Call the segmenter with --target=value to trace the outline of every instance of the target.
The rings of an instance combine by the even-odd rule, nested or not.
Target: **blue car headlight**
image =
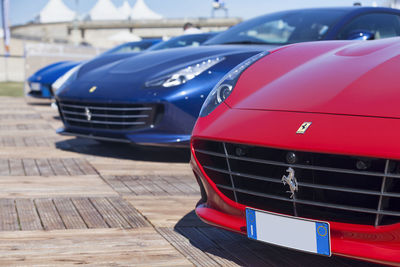
[[[145,83],[146,87],[160,87],[158,86],[167,87],[172,87],[180,85],[185,83],[190,80],[194,79],[194,78],[215,65],[219,63],[225,59],[224,57],[215,57],[211,58],[205,59],[197,63],[188,66],[184,68],[165,76],[150,81]]]
[[[76,80],[78,72],[81,66],[82,65],[78,65],[76,66],[57,79],[52,85],[52,89],[54,93],[56,93],[60,91],[60,89],[65,87],[75,80]]]
[[[237,82],[240,76],[247,68],[260,59],[270,53],[266,51],[255,55],[249,58],[238,65],[225,75],[212,90],[206,99],[201,109],[200,113],[200,117],[204,117],[208,115],[218,106],[226,100],[231,93]]]

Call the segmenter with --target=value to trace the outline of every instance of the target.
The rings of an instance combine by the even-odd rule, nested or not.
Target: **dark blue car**
[[[189,142],[192,129],[203,103],[214,86],[235,66],[257,54],[272,48],[297,42],[323,40],[346,39],[356,40],[386,38],[400,35],[400,11],[387,8],[348,7],[344,8],[325,8],[285,11],[262,16],[244,22],[231,28],[209,40],[201,47],[178,48],[144,53],[132,58],[111,60],[105,64],[85,64],[67,80],[57,94],[56,98],[64,125],[58,132],[62,134],[105,140],[150,145],[186,146]]]
[[[82,62],[72,61],[61,61],[63,62],[58,62],[45,66],[47,67],[42,68],[36,72],[27,79],[28,95],[33,97],[40,98],[53,98],[53,93],[51,85],[60,77],[66,73],[73,68],[83,63]],[[160,39],[146,39],[141,41],[135,42],[130,42],[119,45],[107,51],[99,56],[103,56],[113,54],[124,54],[142,51],[156,44],[162,40]]]

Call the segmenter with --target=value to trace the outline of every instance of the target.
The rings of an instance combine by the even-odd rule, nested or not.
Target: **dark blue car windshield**
[[[207,34],[199,34],[183,35],[176,37],[164,42],[159,43],[153,46],[148,49],[150,51],[165,49],[172,48],[184,47],[189,46],[198,46],[205,42],[207,40],[216,35],[216,33],[211,33]]]
[[[103,53],[104,54],[109,54],[126,53],[139,52],[145,50],[154,44],[154,42],[152,41],[139,41],[137,42],[125,43],[111,49]]]
[[[346,14],[346,10],[330,10],[311,9],[307,10],[298,10],[275,13],[252,19],[235,26],[230,29],[207,41],[205,45],[226,44],[272,44],[281,45],[299,42],[321,40],[337,21],[341,19]]]

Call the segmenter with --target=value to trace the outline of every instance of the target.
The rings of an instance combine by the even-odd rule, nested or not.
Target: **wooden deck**
[[[199,190],[188,164],[189,158],[188,150],[136,147],[123,144],[102,144],[95,141],[57,136],[54,130],[61,125],[56,112],[42,102],[27,104],[23,98],[0,98],[0,266],[25,266],[38,265],[42,266],[69,265],[116,266],[315,266],[374,266],[369,264],[338,257],[327,258],[293,251],[251,241],[245,237],[205,225],[195,215],[193,209],[199,198]]]

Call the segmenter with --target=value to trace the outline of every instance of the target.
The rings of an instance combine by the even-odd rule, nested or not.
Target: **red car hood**
[[[235,109],[274,110],[293,112],[319,113],[366,116],[400,118],[400,37],[375,41],[359,42],[337,41],[299,44],[285,47],[263,58],[246,70],[241,76],[232,94],[227,100],[226,104]]]

